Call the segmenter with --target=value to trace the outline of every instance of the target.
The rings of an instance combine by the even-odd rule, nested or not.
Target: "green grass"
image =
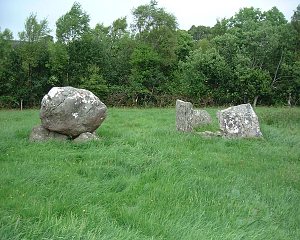
[[[175,129],[175,109],[117,109],[111,108],[108,113],[108,117],[97,131],[102,141],[83,144],[68,142],[29,143],[28,137],[33,126],[39,123],[38,110],[14,111],[0,111],[0,239],[154,239],[282,239],[300,239],[300,108],[257,108],[264,139],[231,140],[219,138],[203,138],[195,134],[178,133]],[[216,109],[209,109],[210,114],[215,115]]]

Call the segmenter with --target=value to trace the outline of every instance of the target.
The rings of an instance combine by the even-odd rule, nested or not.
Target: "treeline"
[[[116,106],[162,106],[173,105],[177,98],[191,101],[197,105],[216,105],[248,103],[270,105],[300,105],[300,4],[296,9],[290,23],[286,20],[283,14],[275,7],[266,12],[253,8],[243,8],[231,18],[218,20],[214,27],[192,26],[189,31],[179,30],[175,16],[158,7],[156,1],[151,0],[149,4],[140,6],[133,10],[133,24],[129,27],[126,18],[118,18],[110,27],[99,23],[92,29],[89,24],[89,16],[76,1],[68,12],[56,21],[56,38],[51,37],[46,19],[39,21],[33,13],[25,20],[25,30],[19,33],[19,40],[14,40],[11,31],[7,29],[0,33],[0,107],[19,107],[21,100],[26,107],[38,106],[42,97],[54,86],[71,86],[89,89],[101,98],[106,104]]]

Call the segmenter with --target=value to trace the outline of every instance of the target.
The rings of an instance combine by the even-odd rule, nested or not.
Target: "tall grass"
[[[231,140],[219,138],[203,138],[195,134],[178,133],[175,128],[175,109],[119,109],[111,108],[103,125],[96,131],[102,141],[82,144],[63,142],[29,143],[28,137],[33,126],[39,123],[38,110],[16,111],[0,111],[0,165],[1,169],[0,200],[0,239],[300,239],[300,108],[257,108],[264,139]],[[210,114],[215,115],[216,109],[209,109]]]

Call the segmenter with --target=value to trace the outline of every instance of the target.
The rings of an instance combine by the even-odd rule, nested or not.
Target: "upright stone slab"
[[[73,137],[75,137],[85,132],[94,132],[99,127],[106,117],[106,112],[107,108],[105,104],[100,101],[99,98],[89,91],[84,89],[79,89],[71,87],[53,87],[43,98],[41,104],[40,116],[43,127],[49,130]]]
[[[176,103],[176,127],[178,131],[187,132],[191,132],[193,129],[192,123],[193,117],[193,112],[192,105],[190,102],[186,102],[179,100],[177,100]]]
[[[176,103],[176,126],[178,131],[189,132],[193,131],[194,128],[203,125],[211,123],[211,118],[207,111],[203,110],[193,110],[193,106],[192,103],[179,100],[177,100]]]
[[[243,137],[241,138],[248,137],[248,138],[255,137],[262,137],[262,132],[261,134],[258,118],[251,105],[249,104],[244,104],[235,106],[219,111],[218,111],[217,115],[219,122],[221,130],[224,136],[231,137]]]
[[[212,123],[212,121],[211,117],[207,111],[203,110],[193,110],[193,115],[192,124],[193,128],[199,127],[199,126],[208,124]]]

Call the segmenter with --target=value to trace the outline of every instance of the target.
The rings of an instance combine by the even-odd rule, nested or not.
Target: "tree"
[[[300,52],[299,54],[300,50],[300,4],[299,4],[294,12],[294,13],[291,19],[291,23],[296,32],[296,38],[297,38],[296,45],[298,52],[299,50],[298,54],[298,58],[300,59]]]
[[[155,0],[151,0],[149,4],[145,5],[142,5],[133,10],[133,15],[134,19],[133,20],[134,22],[132,26],[133,31],[139,34],[145,34],[150,32],[155,29],[157,29],[161,27],[167,27],[172,30],[176,30],[177,26],[176,17],[171,14],[167,13],[163,8],[159,8],[157,7],[157,3]]]
[[[0,35],[2,40],[10,41],[13,40],[13,33],[11,32],[12,31],[6,28],[2,33],[0,30]]]
[[[176,35],[177,24],[176,19],[173,15],[168,13],[162,8],[157,8],[157,1],[151,0],[149,5],[142,5],[138,7],[133,11],[134,19],[134,23],[132,26],[132,28],[136,34],[137,39],[152,46],[164,59],[174,60],[176,47],[177,42]]]
[[[49,84],[52,86],[61,86],[68,85],[68,70],[69,56],[67,47],[63,44],[58,42],[55,43],[51,42],[48,45],[49,58],[49,62],[47,65],[49,68],[51,72],[51,76],[49,79]]]
[[[90,30],[89,25],[89,23],[90,19],[88,14],[84,12],[81,8],[81,6],[78,2],[74,2],[73,6],[72,6],[71,10],[57,20],[56,25],[56,35],[57,39],[59,42],[68,43],[68,42],[80,39],[84,34]]]
[[[177,58],[179,51],[177,37],[180,35],[176,32],[177,28],[177,24],[176,19],[173,15],[166,12],[163,8],[159,8],[156,1],[151,0],[149,4],[142,5],[133,10],[133,25],[131,26],[135,37],[136,46],[131,55],[131,72],[129,78],[131,95],[139,103],[142,101],[156,104],[159,96],[167,94],[169,90],[168,84],[173,80],[173,73],[177,66]]]
[[[182,30],[178,30],[176,33],[177,37],[176,36],[177,42],[176,53],[178,60],[185,61],[187,56],[189,56],[191,49],[192,51],[193,45],[193,39],[191,35],[186,31]]]
[[[190,35],[191,34],[194,40],[198,41],[202,39],[205,39],[210,38],[212,30],[210,27],[205,26],[201,25],[196,27],[194,24],[188,31]]]
[[[262,95],[271,97],[272,89],[276,89],[277,82],[281,77],[281,67],[287,59],[288,52],[291,44],[291,38],[289,28],[284,16],[278,9],[274,7],[269,11],[263,12],[252,7],[242,9],[232,17],[224,21],[227,27],[226,32],[215,37],[212,41],[216,46],[220,53],[224,57],[235,73],[236,82],[235,87],[231,87],[232,94],[241,101],[249,101],[249,98],[254,97],[255,104],[259,96]],[[238,86],[242,87],[245,94],[241,96],[241,90],[238,92],[234,90]],[[255,85],[256,90],[252,89]],[[242,63],[248,63],[243,66]]]
[[[46,38],[51,31],[48,27],[48,23],[47,19],[44,19],[39,22],[38,22],[36,14],[31,13],[29,17],[26,19],[25,24],[25,30],[21,32],[19,32],[19,37],[21,41],[29,43],[33,43],[42,41],[45,37]]]
[[[87,70],[88,66],[92,60],[90,60],[90,52],[93,47],[88,45],[92,42],[90,35],[91,31],[89,24],[90,19],[88,14],[82,10],[81,6],[78,2],[74,2],[74,3],[69,11],[58,19],[56,23],[56,35],[58,44],[57,47],[52,48],[51,57],[51,61],[55,64],[55,68],[51,69],[56,71],[63,67],[65,72],[64,79],[59,80],[59,82],[77,87],[81,84],[80,79],[87,76]],[[59,59],[55,58],[55,54],[58,54],[62,56],[61,62]],[[57,81],[56,77],[52,75],[52,79]],[[60,78],[63,76],[60,74]]]
[[[25,30],[19,33],[20,43],[18,46],[19,55],[20,53],[22,60],[22,67],[27,75],[27,80],[20,84],[20,86],[24,85],[23,86],[22,90],[25,90],[20,93],[20,98],[24,98],[28,103],[32,104],[36,98],[42,95],[42,90],[45,85],[47,81],[48,76],[48,70],[49,69],[45,68],[48,56],[47,48],[47,44],[50,38],[49,37],[50,30],[48,27],[48,23],[46,19],[39,21],[38,22],[36,14],[30,14],[30,16],[26,19],[25,24]]]
[[[287,19],[286,21],[284,14],[282,12],[281,13],[277,7],[272,7],[271,9],[263,13],[264,19],[264,20],[268,22],[274,26],[278,26],[282,25],[287,24]]]
[[[160,70],[160,65],[161,59],[159,55],[153,48],[146,44],[140,43],[137,48],[135,48],[131,56],[131,61],[132,68],[130,78],[130,89],[131,95],[133,102],[137,103],[149,101],[153,101],[153,99],[159,90],[159,86],[160,86],[164,79],[163,73]]]
[[[217,49],[211,48],[205,51],[201,49],[194,50],[188,58],[186,62],[181,62],[180,65],[182,73],[182,77],[183,81],[182,85],[185,89],[185,91],[188,95],[192,97],[195,102],[200,102],[204,103],[204,104],[213,100],[216,103],[223,103],[226,89],[228,87],[228,83],[231,78],[232,73],[230,68],[223,57],[218,53]]]
[[[294,28],[299,32],[300,32],[300,4],[299,4],[294,12],[294,13],[291,19],[291,22]]]
[[[269,72],[260,68],[253,67],[252,64],[251,59],[241,54],[237,54],[234,59],[235,65],[234,73],[235,81],[231,82],[229,88],[234,97],[240,101],[246,103],[253,100],[253,106],[255,107],[257,103],[259,96],[269,93],[270,89],[271,79]]]
[[[14,41],[11,32],[6,29],[0,33],[0,106],[11,106],[24,99],[26,106],[38,104],[41,98],[52,86],[65,85],[87,88],[110,104],[126,105],[131,104],[146,105],[165,105],[180,97],[204,104],[238,104],[247,102],[269,104],[286,104],[291,105],[300,103],[300,85],[299,81],[300,71],[300,4],[296,9],[289,24],[283,15],[275,6],[266,12],[253,7],[240,9],[233,17],[218,20],[214,27],[192,26],[189,31],[179,30],[175,16],[160,8],[156,0],[150,0],[148,4],[139,6],[132,11],[133,23],[129,31],[126,17],[117,18],[110,27],[99,23],[92,30],[89,25],[90,17],[76,1],[69,11],[59,18],[56,23],[57,28],[56,32],[57,42],[52,40],[46,19],[39,21],[34,13],[25,20],[25,30],[19,33],[20,41]]]
[[[85,77],[81,79],[82,82],[80,86],[81,87],[85,89],[89,90],[92,92],[102,100],[104,100],[107,98],[108,88],[107,84],[102,75],[101,74],[100,68],[95,65],[90,65],[88,68],[88,77]]]
[[[122,18],[120,18],[114,21],[112,25],[110,33],[112,38],[115,39],[120,38],[129,32],[126,31],[128,25],[127,22],[126,17]]]
[[[215,45],[221,55],[225,58],[229,65],[233,65],[233,59],[238,52],[239,52],[240,48],[241,45],[240,40],[235,34],[229,33],[224,33],[226,34],[216,36],[211,42]]]
[[[2,33],[0,30],[0,107],[9,107],[13,106],[16,101],[17,103],[17,100],[14,93],[16,89],[15,78],[16,73],[13,69],[13,63],[14,65],[13,56],[13,38],[12,33],[9,29],[5,29]]]
[[[219,20],[218,18],[217,22],[211,30],[212,37],[213,37],[225,34],[227,32],[228,28],[228,19],[222,18],[224,19]]]

